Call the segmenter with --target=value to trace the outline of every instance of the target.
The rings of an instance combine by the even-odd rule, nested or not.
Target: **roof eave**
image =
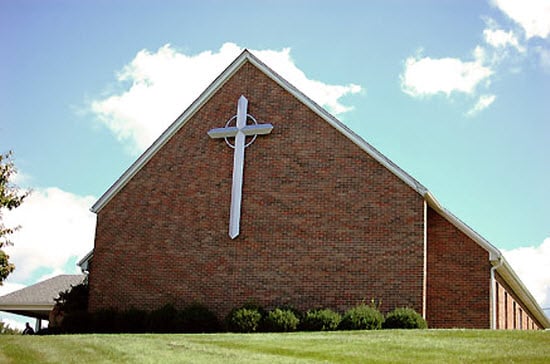
[[[389,170],[415,191],[422,196],[427,190],[423,185],[402,169],[386,157],[364,139],[354,132],[314,101],[277,73],[252,54],[249,53],[248,60],[254,65],[261,70],[271,79],[294,96],[302,103],[336,129],[369,155]]]
[[[550,319],[546,315],[538,303],[526,287],[510,265],[502,255],[501,259],[502,263],[496,270],[499,274],[519,297],[521,301],[526,305],[529,310],[543,326],[546,329],[550,329]]]
[[[0,311],[4,311],[8,312],[13,311],[50,311],[54,307],[55,303],[30,303],[28,304],[0,304]]]
[[[426,191],[424,197],[430,207],[437,211],[437,212],[454,226],[471,239],[488,252],[490,261],[497,261],[502,255],[500,251],[495,246],[490,243],[474,230],[441,205],[430,191]]]
[[[17,305],[13,305],[7,304],[5,305],[0,305],[0,311],[6,312],[19,315],[30,317],[38,319],[49,320],[49,315],[54,305],[52,304],[37,304]]]
[[[248,50],[244,50],[199,96],[145,151],[97,201],[90,210],[95,213],[99,213],[101,210],[133,177],[170,139],[214,94],[249,58],[250,54]]]

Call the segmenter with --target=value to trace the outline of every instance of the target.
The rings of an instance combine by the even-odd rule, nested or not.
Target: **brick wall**
[[[431,208],[428,208],[427,281],[427,317],[428,325],[433,328],[450,328],[454,327],[467,328],[490,328],[490,266],[488,253]]]
[[[252,299],[268,307],[287,303],[301,309],[325,306],[342,311],[364,300],[381,299],[383,312],[398,306],[410,306],[422,313],[423,257],[423,200],[419,195],[349,140],[250,64],[245,64],[173,137],[98,214],[93,266],[90,273],[90,309],[95,310],[106,307],[153,309],[165,303],[173,303],[178,307],[197,301],[206,304],[222,317],[232,308]],[[236,112],[236,103],[242,93],[249,99],[249,112],[261,123],[273,123],[273,134],[259,137],[246,151],[241,226],[241,235],[233,241],[227,236],[234,151],[221,140],[210,139],[206,134],[211,128],[222,127]]]
[[[542,329],[543,327],[531,314],[527,308],[520,301],[517,296],[497,273],[496,275],[497,287],[497,329],[512,329],[531,330]]]

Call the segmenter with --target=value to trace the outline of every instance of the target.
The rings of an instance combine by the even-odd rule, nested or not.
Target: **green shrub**
[[[64,332],[69,333],[85,333],[91,331],[92,317],[87,313],[89,290],[87,283],[82,283],[60,292],[57,298],[54,298],[55,304],[53,309],[54,319],[50,324],[50,331]],[[58,323],[61,327],[53,329]]]
[[[111,308],[99,310],[90,315],[90,331],[96,333],[116,333],[115,326],[117,319],[118,312],[114,309]]]
[[[220,324],[216,315],[205,306],[201,304],[195,303],[188,306],[183,310],[178,313],[176,324],[177,323],[176,332],[195,333],[205,333],[220,332]]]
[[[273,332],[288,332],[296,330],[300,321],[296,314],[290,309],[284,309],[276,308],[268,313],[265,321],[266,329]]]
[[[177,326],[176,317],[178,313],[172,304],[167,304],[159,308],[150,312],[147,319],[147,331],[155,333],[169,333],[176,332]]]
[[[261,322],[262,318],[262,314],[258,308],[250,307],[251,308],[244,307],[234,309],[230,312],[226,318],[226,325],[228,330],[232,332],[237,332],[246,333],[255,332],[259,329]]]
[[[130,308],[130,309],[117,313],[116,318],[116,322],[115,331],[123,333],[142,333],[147,332],[148,312],[140,310],[134,308]]]
[[[397,308],[387,314],[384,322],[383,327],[387,329],[423,329],[427,328],[427,324],[423,317],[412,308]]]
[[[370,330],[381,329],[384,318],[374,303],[372,301],[371,304],[367,305],[363,303],[355,307],[348,310],[344,315],[340,324],[339,329],[348,330]]]
[[[75,310],[64,314],[61,327],[57,328],[60,332],[72,334],[79,333],[89,333],[91,330],[91,315],[87,311],[81,310]],[[54,327],[51,328],[54,329]]]
[[[301,326],[304,330],[309,331],[332,331],[337,329],[340,323],[342,318],[340,314],[329,309],[321,309],[317,310],[308,310],[301,322]]]

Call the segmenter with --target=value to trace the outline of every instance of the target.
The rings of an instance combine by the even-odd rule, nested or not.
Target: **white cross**
[[[239,235],[242,195],[243,176],[244,166],[244,151],[255,139],[259,135],[263,135],[271,133],[273,126],[270,124],[258,124],[252,116],[247,113],[248,101],[242,94],[238,101],[238,106],[237,115],[229,120],[225,127],[212,129],[207,134],[212,138],[224,138],[229,146],[234,148],[234,161],[231,200],[230,220],[229,227],[229,235],[231,239],[235,239]],[[248,116],[256,123],[252,125],[247,125],[246,123]],[[253,139],[247,145],[245,142],[247,136],[253,136]],[[234,146],[229,143],[227,138],[235,137]],[[229,126],[230,122],[236,117],[236,126]]]

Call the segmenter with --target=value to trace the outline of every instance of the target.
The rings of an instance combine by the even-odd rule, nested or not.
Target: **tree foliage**
[[[6,246],[13,245],[9,238],[19,227],[7,227],[3,224],[2,217],[2,213],[4,209],[11,210],[18,207],[21,204],[28,194],[28,192],[21,193],[19,189],[10,181],[16,172],[14,164],[11,158],[13,153],[11,151],[4,154],[0,154],[0,285],[15,268],[14,264],[10,263],[8,256],[3,249]]]
[[[16,328],[12,328],[7,324],[1,321],[0,322],[0,335],[16,335],[21,334],[21,331]]]
[[[87,283],[81,283],[63,291],[59,292],[59,296],[54,299],[56,303],[60,310],[66,312],[80,311],[81,310],[86,311],[88,307],[89,288]]]

